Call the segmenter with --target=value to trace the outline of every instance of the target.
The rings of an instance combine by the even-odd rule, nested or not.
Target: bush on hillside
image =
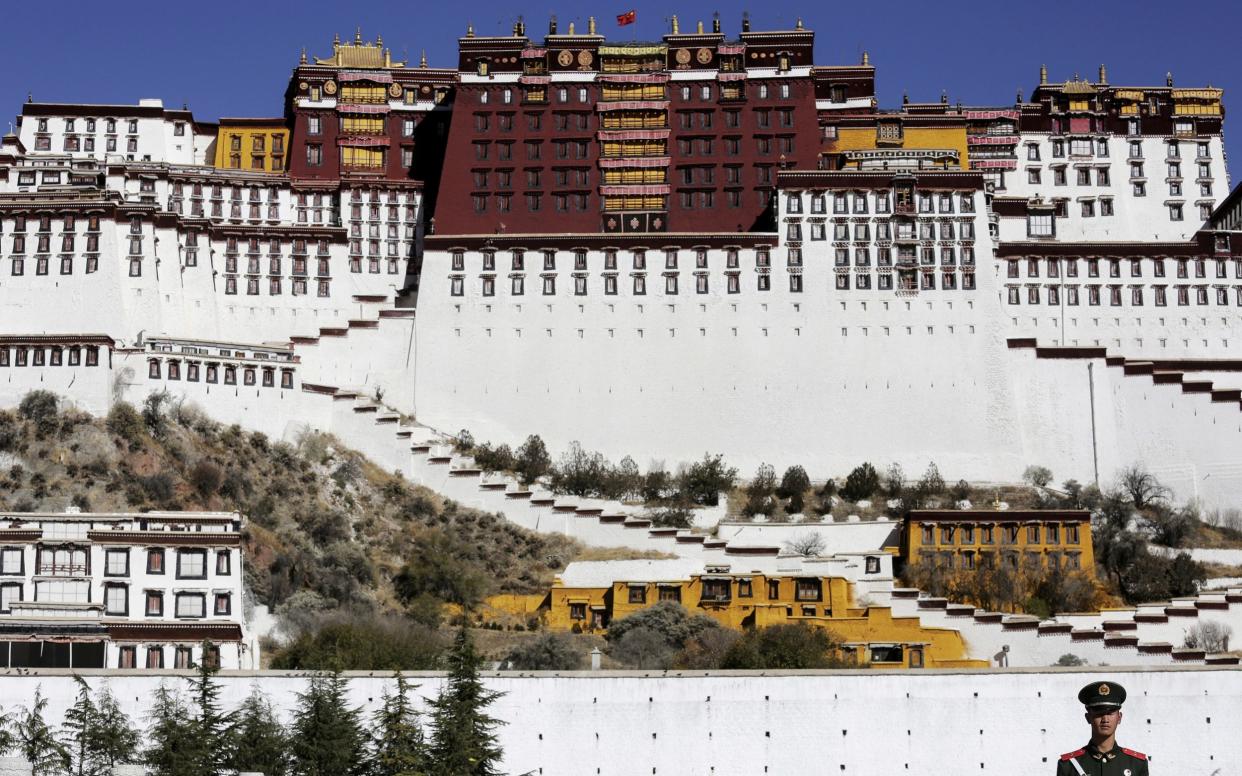
[[[799,465],[794,465],[787,468],[782,477],[780,484],[775,492],[778,497],[787,501],[786,511],[790,514],[801,514],[804,510],[804,497],[806,492],[810,487],[810,480],[804,468]]]
[[[535,638],[524,641],[511,649],[505,659],[508,668],[516,670],[546,670],[553,671],[581,669],[584,655],[571,635],[563,633],[544,633]]]
[[[856,667],[855,663],[836,657],[836,651],[841,641],[835,638],[825,629],[804,623],[774,625],[748,631],[739,639],[733,643],[724,656],[720,668],[727,669],[771,670],[799,670]]]
[[[271,667],[275,669],[330,671],[364,670],[389,671],[431,670],[437,668],[439,659],[446,646],[446,639],[430,628],[401,619],[377,617],[367,618],[340,617],[326,620],[307,630],[279,648],[273,656]]]
[[[853,503],[870,498],[879,488],[880,478],[874,467],[868,462],[864,462],[852,470],[847,477],[844,485],[840,491],[841,497],[847,501]]]
[[[46,438],[60,429],[59,408],[59,399],[54,393],[44,390],[35,390],[26,394],[20,403],[18,409],[19,415],[33,424],[38,438]]]

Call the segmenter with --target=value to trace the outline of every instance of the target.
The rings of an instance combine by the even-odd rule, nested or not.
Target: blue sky
[[[308,0],[299,3],[235,2],[224,0],[195,7],[138,0],[117,4],[76,1],[53,11],[73,17],[70,25],[39,3],[10,3],[5,12],[6,37],[0,75],[0,127],[4,132],[29,91],[40,101],[133,102],[142,97],[161,97],[170,107],[187,103],[198,117],[279,115],[283,92],[302,47],[322,56],[329,53],[334,31],[347,38],[360,25],[366,38],[381,34],[397,56],[408,56],[414,65],[425,48],[432,66],[455,67],[457,39],[472,21],[478,34],[506,33],[521,12],[533,37],[546,33],[548,16],[556,13],[563,33],[571,20],[584,32],[588,15],[599,18],[599,31],[613,39],[656,39],[668,29],[667,16],[677,12],[684,31],[719,10],[726,34],[737,34],[743,10],[750,10],[754,30],[792,27],[799,15],[816,34],[817,64],[854,63],[866,49],[877,68],[877,90],[882,107],[898,106],[904,91],[915,101],[938,100],[942,90],[967,104],[1011,104],[1019,87],[1027,96],[1037,82],[1040,63],[1048,64],[1051,80],[1065,80],[1077,73],[1093,79],[1101,62],[1107,65],[1110,82],[1137,86],[1163,84],[1166,71],[1173,71],[1177,85],[1211,85],[1225,88],[1225,109],[1242,111],[1242,59],[1236,53],[1242,6],[1217,0],[1183,6],[1150,0],[1028,3],[997,0],[990,2],[787,3],[687,0],[672,3],[619,0],[608,3],[569,3],[480,0],[470,3],[331,2]],[[1242,159],[1242,130],[1230,132],[1226,121],[1227,150]],[[637,24],[618,29],[614,16],[630,9],[637,10]]]

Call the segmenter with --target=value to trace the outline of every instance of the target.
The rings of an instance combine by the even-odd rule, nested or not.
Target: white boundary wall
[[[616,672],[488,676],[488,687],[506,693],[491,710],[507,724],[499,730],[506,772],[567,776],[598,773],[602,776],[851,773],[873,776],[963,773],[1052,774],[1059,754],[1083,746],[1088,733],[1076,695],[1083,684],[1107,679],[1121,682],[1129,691],[1119,743],[1151,754],[1154,772],[1194,776],[1242,773],[1242,740],[1233,734],[1242,702],[1242,671],[1214,669],[1119,670],[1106,673],[1040,669],[1004,672],[742,672],[699,675]],[[234,707],[257,682],[286,719],[306,679],[296,674],[231,672],[222,678],[224,705]],[[76,693],[71,676],[49,671],[42,675],[5,677],[0,683],[7,709],[30,700],[37,685],[50,700],[46,718],[57,724]],[[91,673],[92,685],[106,679],[128,714],[141,719],[158,684],[182,685],[177,676],[114,672]],[[351,674],[350,703],[373,711],[392,680],[379,675]],[[421,696],[433,696],[442,682],[436,674],[410,675]]]

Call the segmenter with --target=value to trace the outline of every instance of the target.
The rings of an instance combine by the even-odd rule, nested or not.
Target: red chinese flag
[[[617,16],[617,22],[619,26],[623,26],[635,23],[636,21],[636,10],[630,10]]]

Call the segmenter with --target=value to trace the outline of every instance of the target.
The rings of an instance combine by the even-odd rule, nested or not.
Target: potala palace
[[[456,68],[396,61],[382,40],[335,41],[328,56],[301,56],[274,117],[206,121],[154,99],[127,106],[28,101],[0,149],[0,397],[9,405],[34,388],[50,389],[93,411],[162,390],[199,404],[213,416],[279,435],[309,424],[365,449],[366,434],[342,405],[369,396],[378,410],[416,417],[419,428],[511,443],[537,432],[557,451],[574,440],[612,456],[676,462],[717,450],[746,472],[762,461],[840,475],[864,458],[920,470],[930,461],[974,481],[1014,481],[1028,463],[1056,461],[1057,476],[1108,483],[1120,467],[1140,461],[1184,498],[1219,507],[1242,498],[1242,358],[1242,238],[1222,147],[1222,90],[1193,85],[1116,86],[1102,66],[1095,80],[1053,80],[1043,68],[1031,93],[994,106],[904,102],[896,111],[876,107],[873,64],[814,66],[811,30],[751,31],[673,30],[657,42],[611,44],[595,31],[559,30],[554,19],[540,41],[518,23],[507,37],[462,36]]]
[[[495,676],[507,766],[537,773],[794,773],[821,762],[824,772],[912,773],[925,768],[1040,771],[1069,732],[1079,674],[1048,667],[1071,653],[1092,666],[1125,666],[1135,729],[1186,773],[1228,773],[1242,761],[1237,742],[1218,734],[1242,695],[1234,656],[1183,646],[1187,625],[1209,617],[1242,630],[1242,587],[1229,583],[1188,598],[1047,618],[987,611],[898,586],[893,559],[923,553],[973,570],[985,555],[1091,570],[1091,515],[1083,510],[924,509],[906,517],[804,524],[734,523],[703,509],[715,532],[657,527],[631,504],[559,497],[481,468],[452,446],[454,433],[512,446],[537,433],[556,455],[575,441],[606,456],[675,465],[717,452],[745,473],[764,462],[839,477],[864,460],[922,472],[930,462],[973,483],[1015,483],[1029,464],[1051,465],[1059,478],[1106,485],[1133,463],[1208,510],[1242,505],[1242,194],[1231,190],[1223,142],[1223,90],[1202,84],[1116,85],[1103,65],[1093,79],[1038,68],[1038,83],[1009,102],[970,106],[949,99],[878,107],[873,63],[815,65],[810,29],[724,31],[719,18],[684,29],[676,17],[659,41],[608,42],[591,21],[531,37],[521,20],[504,36],[463,35],[455,67],[399,60],[381,38],[351,37],[302,55],[269,117],[204,119],[153,97],[128,106],[28,100],[0,146],[0,409],[42,389],[95,414],[163,392],[221,421],[289,440],[308,429],[330,433],[384,469],[535,531],[567,533],[588,545],[664,552],[663,559],[572,562],[530,605],[552,629],[589,631],[658,601],[684,602],[734,628],[798,621],[835,628],[850,652],[877,669],[942,668],[938,673],[660,675],[631,672]],[[208,660],[226,669],[226,700],[242,698],[260,665],[258,628],[243,606],[243,515],[228,512],[2,513],[0,524],[0,664],[14,698],[44,685],[55,717],[72,701],[70,671],[113,682],[127,711],[139,715],[165,670]],[[265,673],[265,690],[286,713],[305,676]],[[387,678],[351,676],[351,702],[372,708]],[[793,531],[818,535],[821,558],[784,552]],[[1160,717],[1166,703],[1208,720],[1189,732]]]

